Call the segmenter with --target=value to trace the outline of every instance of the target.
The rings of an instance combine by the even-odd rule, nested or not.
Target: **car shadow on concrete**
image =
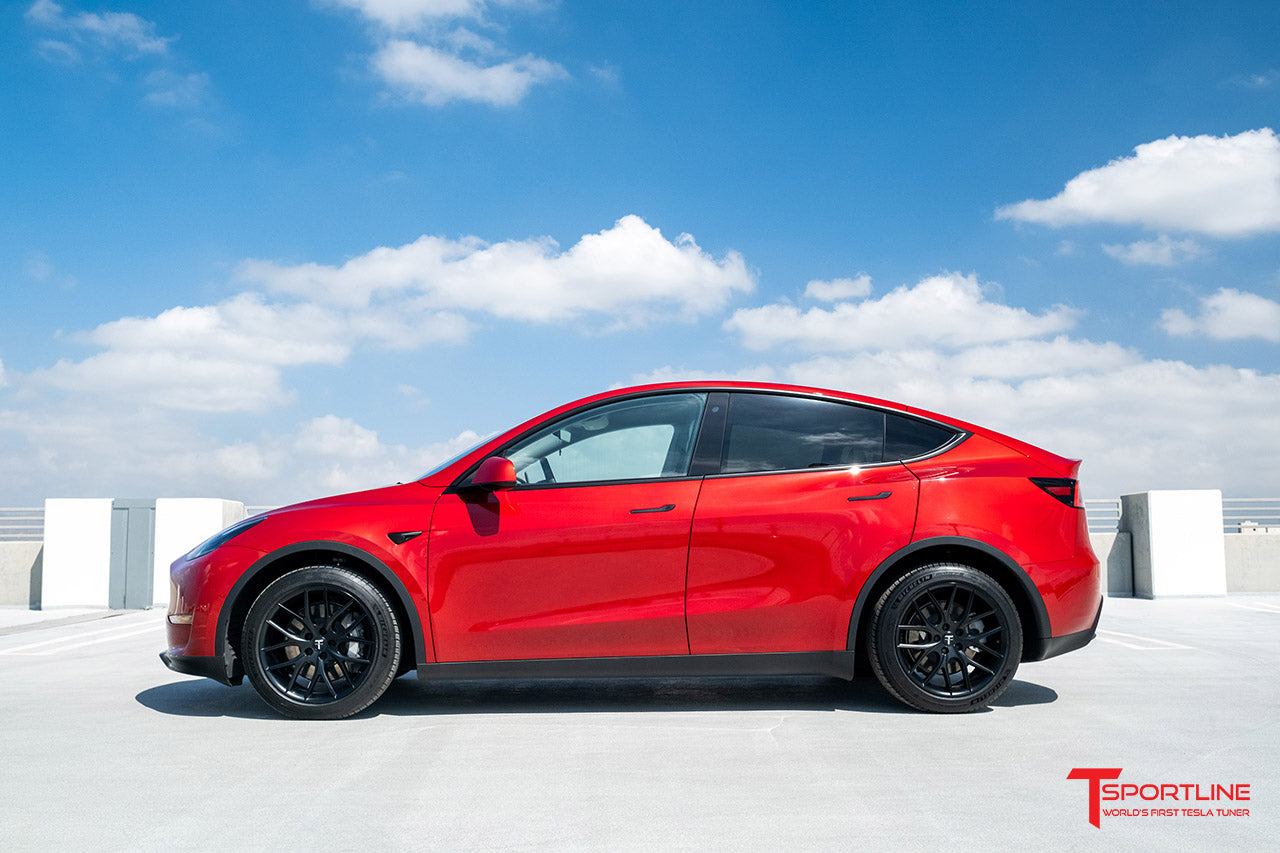
[[[792,711],[838,711],[881,714],[917,713],[898,702],[873,678],[858,678],[852,682],[822,677],[552,679],[529,680],[423,681],[407,676],[392,683],[384,697],[356,717],[393,716],[415,717],[476,714],[655,713],[670,712],[783,710]],[[208,680],[184,680],[144,690],[135,697],[140,704],[157,712],[182,716],[283,719],[266,706],[247,683],[233,689]],[[1053,689],[1017,679],[994,704],[997,709],[1052,703],[1059,697]]]

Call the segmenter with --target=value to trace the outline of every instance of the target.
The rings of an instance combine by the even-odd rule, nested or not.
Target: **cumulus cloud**
[[[497,106],[510,106],[520,102],[534,85],[566,77],[568,73],[558,64],[530,55],[491,65],[481,65],[439,48],[404,40],[391,40],[382,46],[373,57],[373,66],[384,80],[405,97],[432,106],[440,106],[454,100],[474,101]]]
[[[485,0],[330,0],[332,4],[356,10],[364,17],[390,30],[402,31],[419,29],[431,22],[454,19],[479,18],[485,9]]]
[[[1203,257],[1206,253],[1205,249],[1193,239],[1175,240],[1162,233],[1156,240],[1135,242],[1127,245],[1121,244],[1104,244],[1102,248],[1106,254],[1128,265],[1150,265],[1168,267],[1174,266]]]
[[[1073,326],[1080,312],[1061,305],[1039,314],[988,300],[976,276],[952,273],[929,277],[913,286],[901,286],[877,299],[837,303],[830,309],[814,307],[803,312],[793,305],[782,303],[738,310],[724,323],[726,328],[737,333],[746,347],[757,350],[786,345],[812,351],[846,351],[927,345],[954,348],[989,342],[1028,338],[1062,331]]]
[[[473,236],[455,240],[427,235],[398,248],[378,248],[338,266],[311,263],[287,266],[265,261],[247,261],[241,268],[242,279],[263,283],[272,291],[321,299],[330,304],[358,307],[389,296],[398,296],[415,305],[490,314],[501,318],[540,323],[567,320],[586,314],[605,314],[617,325],[638,326],[658,318],[690,318],[721,308],[734,293],[752,290],[755,278],[739,253],[730,251],[718,260],[701,249],[691,235],[681,234],[672,242],[638,216],[630,215],[618,220],[611,228],[584,236],[565,252],[550,238],[486,243]]]
[[[530,54],[513,56],[497,43],[455,22],[471,20],[483,26],[492,26],[489,18],[493,7],[522,7],[533,12],[540,4],[518,0],[491,2],[484,0],[330,0],[337,5],[354,10],[374,26],[373,38],[378,43],[370,62],[373,70],[388,86],[390,90],[407,101],[438,107],[457,100],[510,108],[521,101],[534,86],[569,77],[565,69],[556,62]]]
[[[211,88],[209,75],[202,73],[178,73],[168,69],[157,69],[146,76],[143,81],[146,89],[145,101],[153,106],[173,108],[195,108],[206,102]]]
[[[157,55],[166,54],[174,38],[157,35],[156,24],[131,13],[113,12],[67,14],[62,6],[50,0],[37,0],[25,13],[26,20],[32,25],[63,33],[74,43],[89,44],[110,52],[119,52],[130,58],[148,54]],[[59,55],[64,59],[78,58],[79,53],[72,44],[45,40],[42,44],[42,53],[48,51],[50,55]]]
[[[294,429],[227,441],[213,436],[186,415],[143,407],[85,407],[82,400],[73,405],[0,410],[0,432],[18,436],[19,443],[0,442],[0,467],[7,473],[0,485],[0,502],[29,501],[32,496],[116,496],[130,494],[164,497],[210,495],[240,500],[253,505],[280,505],[318,496],[406,482],[480,441],[481,436],[468,430],[443,440],[412,446],[381,440],[377,431],[350,419],[329,414],[299,422]]]
[[[1136,146],[1133,156],[1121,158],[1072,178],[1058,195],[1044,200],[1029,200],[998,208],[996,218],[1058,226],[1081,223],[1105,223],[1140,226],[1154,230],[1194,232],[1219,237],[1238,237],[1280,230],[1280,139],[1270,127],[1228,136],[1173,136]]]
[[[855,278],[839,278],[828,281],[813,280],[808,283],[804,293],[805,297],[821,301],[830,302],[851,298],[868,296],[871,291],[871,278],[864,273]]]
[[[1168,334],[1176,336],[1202,335],[1218,340],[1240,340],[1253,338],[1280,343],[1280,303],[1256,294],[1222,287],[1215,294],[1201,299],[1198,315],[1193,317],[1178,309],[1166,309],[1161,316],[1161,325]]]
[[[685,233],[672,242],[638,216],[628,216],[602,232],[586,235],[564,252],[549,238],[488,244],[473,236],[457,240],[425,236],[400,248],[379,248],[337,266],[308,263],[290,266],[258,260],[243,263],[241,280],[264,286],[267,292],[245,291],[214,305],[174,307],[150,317],[126,317],[103,324],[78,338],[101,351],[78,361],[65,359],[28,375],[29,385],[77,394],[118,397],[156,408],[196,412],[261,412],[292,400],[281,371],[292,366],[342,364],[358,346],[408,351],[435,344],[456,344],[465,340],[479,316],[525,323],[563,322],[591,314],[609,328],[637,327],[656,319],[689,319],[721,308],[734,293],[751,290],[755,278],[735,251],[715,259]]]
[[[736,312],[729,325],[758,349],[771,348],[774,353],[752,366],[718,370],[667,366],[631,379],[636,382],[713,378],[773,381],[844,389],[938,411],[1027,440],[1060,454],[1086,459],[1082,474],[1086,496],[1102,497],[1159,488],[1220,488],[1235,495],[1264,494],[1280,477],[1280,460],[1271,447],[1280,428],[1280,375],[1224,365],[1195,366],[1178,360],[1153,359],[1118,343],[1072,337],[1068,331],[1074,313],[1062,308],[1038,315],[980,292],[973,278],[932,277],[879,298],[837,305],[832,310],[802,313],[786,302]],[[1280,304],[1253,295],[1224,290],[1203,301],[1200,317],[1179,317],[1188,332],[1242,336],[1242,328],[1259,337],[1280,338]],[[969,334],[956,334],[946,327],[944,304],[916,298],[937,293],[958,301]],[[885,329],[860,338],[839,329]]]

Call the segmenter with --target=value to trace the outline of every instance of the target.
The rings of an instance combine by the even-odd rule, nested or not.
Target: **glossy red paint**
[[[808,387],[726,382],[687,382],[611,391],[566,404],[493,438],[415,482],[283,507],[206,553],[177,560],[171,568],[172,590],[166,663],[173,668],[235,682],[241,673],[241,634],[249,607],[271,581],[300,566],[337,565],[370,581],[391,605],[403,636],[404,660],[431,677],[477,662],[697,658],[729,668],[759,656],[796,655],[796,672],[811,664],[810,653],[848,653],[865,642],[877,601],[896,579],[934,561],[966,565],[994,577],[1023,615],[1024,647],[1012,653],[1030,660],[1081,646],[1092,637],[1101,602],[1101,576],[1080,504],[1070,507],[1031,481],[1034,477],[1076,480],[1079,463],[971,424],[888,401]],[[719,473],[725,415],[707,405],[687,444],[673,436],[659,474],[631,480],[558,482],[545,466],[562,464],[556,449],[544,459],[545,481],[534,483],[503,455],[557,420],[585,431],[616,429],[582,412],[621,400],[645,401],[675,394],[768,394],[844,403],[950,437],[926,453],[857,464],[777,470]],[[488,487],[469,485],[481,464]],[[790,672],[785,656],[770,664]],[[851,654],[833,667],[853,667]],[[566,427],[566,447],[577,440]]]
[[[432,523],[428,577],[432,627],[440,661],[463,661],[687,654],[688,648],[684,620],[684,595],[690,524],[700,484],[696,479],[565,488],[520,489],[445,494],[438,502]],[[665,512],[633,512],[671,505]]]
[[[688,575],[688,625],[690,650],[695,654],[786,652],[845,649],[853,602],[864,581],[881,561],[910,542],[917,501],[917,480],[902,464],[861,470],[845,468],[774,474],[709,477],[703,485],[694,520]]]

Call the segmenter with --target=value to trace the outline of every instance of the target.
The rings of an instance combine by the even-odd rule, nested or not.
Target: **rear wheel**
[[[916,709],[934,712],[964,712],[984,708],[997,698],[1011,683],[1022,651],[1022,631],[1016,608],[1005,590],[985,573],[961,564],[937,564],[916,568],[891,585],[875,604],[869,632],[869,655],[875,675],[894,696]]]
[[[398,671],[401,654],[401,631],[393,609],[382,592],[364,578],[348,570],[330,566],[315,566],[293,570],[269,584],[254,602],[247,615],[242,634],[242,659],[251,683],[266,702],[284,715],[306,719],[337,719],[357,713],[379,699]]]

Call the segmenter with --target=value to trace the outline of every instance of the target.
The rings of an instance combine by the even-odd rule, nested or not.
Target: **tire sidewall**
[[[398,671],[402,645],[399,625],[392,608],[383,593],[364,578],[346,569],[332,566],[312,566],[292,570],[268,584],[256,598],[245,619],[241,641],[242,658],[245,671],[258,694],[276,710],[288,716],[301,719],[339,719],[357,713],[370,705],[382,695]],[[293,699],[282,693],[264,671],[258,654],[267,620],[279,603],[305,590],[325,587],[338,590],[353,597],[368,614],[375,633],[373,652],[369,667],[357,688],[349,694],[333,701],[311,704]]]

